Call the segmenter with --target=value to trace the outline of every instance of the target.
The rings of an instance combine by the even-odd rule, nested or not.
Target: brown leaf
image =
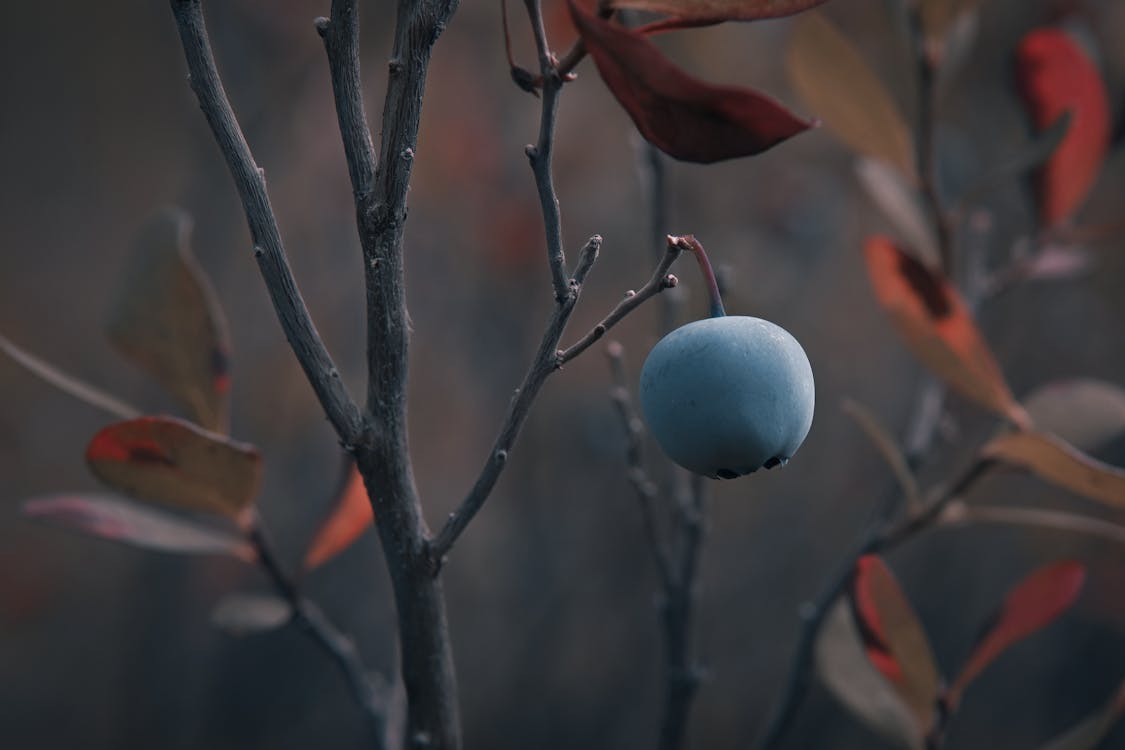
[[[191,222],[185,213],[170,210],[161,214],[143,231],[118,293],[111,314],[108,331],[111,342],[124,356],[152,376],[188,409],[193,419],[208,430],[226,431],[228,419],[229,367],[230,345],[225,318],[209,281],[188,247]]]
[[[304,560],[305,569],[310,570],[318,567],[352,545],[374,522],[374,515],[371,503],[361,476],[352,462],[344,485],[333,504],[333,510],[321,525],[309,547]]]
[[[186,554],[228,554],[249,562],[256,560],[256,553],[245,537],[232,531],[142,506],[112,495],[90,494],[58,494],[29,500],[22,506],[25,515],[106,539],[157,551]]]
[[[894,439],[872,411],[861,404],[850,399],[845,399],[842,404],[842,410],[855,421],[871,442],[892,471],[906,497],[909,506],[917,508],[921,506],[921,495],[914,476],[903,453]]]
[[[1008,648],[1050,624],[1069,608],[1078,597],[1085,579],[1085,566],[1073,561],[1064,561],[1041,567],[1028,576],[1007,594],[1000,608],[988,621],[991,625],[977,644],[962,670],[947,692],[947,700],[953,708],[958,705],[966,687],[986,668]]]
[[[177,418],[149,416],[112,424],[97,433],[86,448],[86,460],[94,475],[108,485],[138,499],[187,510],[215,513],[238,519],[251,505],[258,492],[261,473],[261,458],[254,447],[204,430],[192,423]]]
[[[574,22],[604,82],[647,140],[672,157],[689,162],[706,163],[757,154],[813,126],[812,122],[801,119],[767,96],[750,89],[712,85],[689,75],[671,63],[654,44],[639,33],[593,15],[578,7],[574,0],[568,0]]]
[[[878,556],[866,555],[857,562],[851,593],[869,657],[874,665],[891,683],[913,714],[920,734],[926,735],[933,725],[941,681],[926,634],[906,597],[890,570]]]
[[[911,712],[888,681],[878,672],[866,655],[851,609],[846,600],[840,599],[828,614],[816,642],[815,657],[818,675],[830,692],[858,718],[882,736],[909,750],[922,750],[923,739]]]
[[[826,2],[826,0],[610,0],[608,7],[616,10],[625,8],[662,14],[672,17],[667,21],[658,23],[663,29],[686,25],[703,25],[728,21],[748,21],[781,17],[795,14]]]
[[[1021,40],[1017,53],[1018,78],[1022,94],[1037,129],[1044,130],[1069,110],[1073,119],[1065,138],[1035,177],[1040,219],[1048,227],[1064,222],[1072,216],[1085,200],[1105,161],[1110,139],[1111,119],[1106,89],[1097,67],[1077,42],[1060,28],[1042,28],[1030,32]]]
[[[1007,463],[1027,470],[1046,481],[1091,499],[1116,507],[1125,507],[1125,470],[1096,460],[1055,436],[1040,432],[1019,432],[993,438],[981,450],[981,456]]]
[[[866,62],[856,47],[825,18],[815,11],[802,15],[796,22],[787,57],[787,67],[795,85],[809,107],[813,109],[828,129],[855,151],[890,162],[912,183],[917,183],[913,137],[898,106],[883,83]]]
[[[894,323],[917,358],[933,372],[966,397],[1006,417],[1019,426],[1026,427],[1029,423],[1027,415],[1013,397],[993,354],[981,335],[963,299],[946,279],[897,247],[891,239],[874,235],[866,242],[865,253],[868,270],[878,302],[891,314]]]
[[[1039,430],[1054,434],[1080,450],[1091,451],[1125,432],[1125,390],[1111,383],[1093,379],[1076,378],[1049,383],[1037,389],[1022,402]]]

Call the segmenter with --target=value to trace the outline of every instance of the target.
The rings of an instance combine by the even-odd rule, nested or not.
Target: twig
[[[340,631],[319,606],[301,594],[294,581],[284,570],[259,519],[255,519],[250,531],[250,540],[257,552],[259,560],[280,595],[290,604],[293,614],[293,621],[333,659],[346,679],[355,701],[363,713],[373,738],[373,747],[377,750],[387,750],[398,746],[388,736],[388,712],[390,700],[390,687],[376,683],[365,666],[352,638]]]
[[[936,163],[935,122],[934,112],[936,108],[937,93],[936,78],[936,60],[932,58],[926,45],[920,12],[915,8],[910,11],[916,54],[919,112],[917,139],[917,166],[922,195],[929,209],[934,223],[943,270],[947,276],[952,277],[954,260],[952,229],[949,218],[944,209],[940,193]]]
[[[233,178],[244,209],[259,267],[285,335],[327,416],[345,445],[355,445],[364,430],[363,416],[340,379],[339,373],[319,336],[298,289],[285,255],[279,229],[270,204],[263,171],[256,165],[219,78],[204,22],[200,0],[172,0],[171,4],[176,20],[190,76],[191,85]]]
[[[132,419],[143,414],[140,410],[100,389],[60,370],[49,363],[19,347],[0,334],[0,350],[7,354],[15,362],[54,387],[89,405],[120,419]]]
[[[1067,531],[1095,536],[1120,544],[1125,544],[1125,526],[1100,519],[1066,512],[1035,508],[994,506],[970,506],[957,502],[947,506],[939,516],[938,526],[949,527],[988,523],[1024,526]]]
[[[569,293],[555,308],[544,332],[539,348],[512,401],[484,465],[471,490],[430,544],[430,553],[434,574],[440,570],[444,558],[464,529],[484,504],[504,469],[507,459],[539,391],[548,378],[559,366],[558,344],[581,292],[582,282],[593,263],[600,248],[602,237],[594,235],[582,250],[578,271],[568,283]]]
[[[546,237],[548,260],[556,302],[561,306],[569,293],[565,255],[563,247],[559,202],[553,183],[552,159],[558,100],[564,82],[549,49],[543,20],[540,0],[524,0],[534,33],[539,60],[542,92],[539,136],[536,145],[527,147],[526,152],[533,171],[541,205]]]
[[[627,477],[634,490],[640,504],[643,524],[663,588],[667,590],[674,585],[674,575],[670,549],[660,533],[656,517],[655,503],[659,495],[659,490],[644,468],[643,453],[644,431],[643,424],[632,403],[628,387],[623,358],[623,348],[619,342],[611,341],[606,348],[606,354],[609,361],[613,385],[609,395],[624,428],[626,439],[626,449]]]
[[[800,608],[802,624],[786,683],[769,723],[755,746],[760,750],[769,750],[776,747],[790,726],[809,684],[816,639],[831,607],[848,586],[858,561],[862,556],[886,551],[902,543],[935,524],[948,504],[965,492],[991,468],[991,462],[977,459],[951,486],[933,491],[927,504],[897,522],[886,515],[886,510],[897,504],[897,497],[892,497],[877,512],[875,518],[842,560],[815,599]]]
[[[600,322],[575,343],[558,354],[558,365],[562,366],[576,357],[604,336],[606,332],[647,300],[665,290],[675,287],[678,282],[677,277],[667,272],[682,252],[682,246],[669,237],[667,249],[647,283],[637,291],[628,293]]]

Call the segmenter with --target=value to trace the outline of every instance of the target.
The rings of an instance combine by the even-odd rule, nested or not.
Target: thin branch
[[[667,272],[683,250],[683,246],[675,238],[669,237],[667,249],[657,266],[651,278],[640,290],[628,292],[622,300],[594,327],[575,343],[558,354],[558,365],[562,366],[579,355],[604,336],[606,332],[612,328],[631,312],[650,298],[665,290],[675,287],[678,282],[677,277]]]
[[[0,335],[0,349],[19,365],[54,387],[85,403],[120,419],[131,419],[141,416],[142,411],[102,390],[63,371],[16,345],[4,336]]]
[[[364,431],[364,422],[360,410],[348,393],[331,358],[318,333],[298,289],[285,255],[278,227],[269,199],[263,172],[255,162],[221,83],[205,27],[200,0],[172,0],[171,4],[176,20],[190,76],[191,85],[231,173],[244,208],[258,264],[282,328],[323,409],[345,445],[355,445]]]
[[[430,543],[430,554],[435,574],[440,570],[443,559],[468,524],[484,504],[504,469],[507,459],[539,391],[550,375],[559,368],[559,355],[558,344],[581,292],[581,277],[577,274],[568,284],[569,293],[555,308],[544,332],[539,348],[512,401],[485,464],[472,488],[455,512],[451,514],[441,531]],[[593,264],[601,245],[601,236],[594,235],[586,244],[582,251],[579,266],[583,278]]]
[[[960,502],[952,503],[944,509],[938,520],[939,526],[950,527],[987,523],[1023,526],[1091,535],[1119,544],[1125,544],[1125,526],[1100,519],[1066,512],[1034,508],[993,506],[969,506]]]
[[[539,58],[542,89],[540,125],[538,140],[534,146],[529,146],[526,151],[534,176],[540,200],[546,238],[548,261],[556,303],[561,305],[569,294],[565,255],[563,247],[559,202],[553,183],[552,160],[558,101],[563,82],[549,49],[543,22],[540,0],[525,0],[535,39]]]
[[[915,43],[919,110],[917,134],[917,165],[922,194],[931,214],[936,232],[943,270],[947,276],[952,276],[954,259],[952,229],[949,218],[944,209],[940,193],[936,161],[935,126],[935,112],[937,100],[936,71],[936,62],[929,54],[925,41],[920,13],[916,8],[910,11]]]
[[[332,0],[331,18],[318,18],[315,22],[316,31],[322,37],[327,55],[337,113],[349,174],[355,195],[360,198],[370,191],[376,165],[374,149],[364,109],[360,79],[359,26],[358,12],[356,0]]]
[[[301,594],[293,579],[283,568],[259,519],[255,519],[250,531],[250,540],[257,551],[259,560],[278,592],[291,605],[294,622],[332,658],[347,681],[355,701],[363,713],[373,739],[373,747],[377,750],[388,750],[398,745],[389,738],[388,725],[391,689],[386,685],[375,682],[365,666],[353,639],[341,631],[316,604]]]
[[[623,358],[623,348],[619,342],[613,341],[606,346],[606,354],[609,361],[613,386],[610,392],[610,397],[624,429],[626,441],[625,451],[627,466],[627,477],[634,490],[640,505],[643,524],[663,588],[667,590],[675,584],[671,552],[658,527],[654,505],[659,495],[659,490],[644,468],[643,453],[644,432],[643,424],[633,405],[628,388]]]

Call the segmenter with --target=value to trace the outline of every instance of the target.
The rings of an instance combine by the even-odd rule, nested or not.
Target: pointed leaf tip
[[[374,522],[373,509],[361,475],[352,462],[344,484],[334,501],[332,511],[322,524],[313,539],[305,556],[304,565],[306,570],[315,569],[351,546]]]
[[[827,0],[610,0],[608,7],[615,9],[631,9],[667,15],[669,19],[657,23],[661,29],[666,29],[713,24],[725,21],[751,21],[782,17],[796,14],[823,3]]]
[[[1068,111],[1072,116],[1070,127],[1059,145],[1034,176],[1040,220],[1049,227],[1065,222],[1080,208],[1098,176],[1107,154],[1111,133],[1111,117],[1106,89],[1096,65],[1071,36],[1059,28],[1041,28],[1030,32],[1020,41],[1017,51],[1017,70],[1019,87],[1035,127],[1039,130],[1046,129]]]
[[[958,704],[967,686],[1008,648],[1050,624],[1068,609],[1077,599],[1085,580],[1085,566],[1075,561],[1062,561],[1040,567],[1025,578],[1006,595],[1000,608],[987,620],[992,624],[978,642],[958,676],[948,690],[947,699],[952,707]]]
[[[746,88],[713,85],[693,77],[672,64],[653,43],[637,32],[596,16],[579,7],[574,0],[568,0],[572,18],[604,82],[647,140],[672,157],[688,162],[707,163],[757,154],[812,127],[812,123],[795,115],[767,96]]]

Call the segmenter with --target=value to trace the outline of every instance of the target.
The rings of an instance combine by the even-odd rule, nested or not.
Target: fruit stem
[[[712,318],[722,317],[726,315],[717,280],[714,271],[704,248],[693,235],[685,235],[680,237],[669,236],[668,241],[684,250],[690,251],[696,258],[705,281],[707,284],[710,303],[710,314]]]

